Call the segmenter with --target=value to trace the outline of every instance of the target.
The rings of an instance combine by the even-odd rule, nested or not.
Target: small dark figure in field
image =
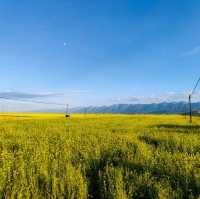
[[[68,114],[65,115],[66,118],[70,118],[70,115]]]

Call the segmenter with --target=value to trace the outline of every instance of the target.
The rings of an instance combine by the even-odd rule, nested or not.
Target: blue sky
[[[176,96],[189,91],[200,75],[200,65],[199,61],[200,53],[200,28],[199,24],[200,14],[200,0],[194,0],[122,0],[50,0],[23,0],[19,1],[13,0],[0,0],[0,92],[29,93],[36,94],[53,94],[41,97],[45,100],[68,103],[72,106],[109,104],[126,102],[134,97],[145,99],[154,98],[171,95]]]

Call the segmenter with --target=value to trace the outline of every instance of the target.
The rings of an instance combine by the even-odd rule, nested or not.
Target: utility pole
[[[190,113],[190,123],[192,123],[192,102],[191,101],[192,97],[196,90],[198,85],[200,82],[200,78],[199,78],[194,87],[191,93],[190,95],[189,93],[189,107],[190,111],[189,109]]]
[[[192,123],[192,108],[191,97],[191,93],[189,96],[189,109],[190,119],[190,123]]]
[[[187,102],[185,105],[185,119],[187,119]]]
[[[69,110],[69,104],[66,104],[66,113],[65,117],[68,118],[66,117],[70,117]]]

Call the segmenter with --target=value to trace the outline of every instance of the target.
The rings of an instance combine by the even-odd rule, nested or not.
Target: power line
[[[199,78],[194,87],[190,95],[192,96],[194,93],[200,81],[200,78]]]
[[[66,118],[70,117],[69,110],[69,104],[60,103],[52,102],[43,101],[33,100],[17,99],[7,98],[9,97],[4,97],[0,96],[0,99],[10,101],[15,101],[29,103],[43,104],[48,105],[64,106],[66,106],[66,112],[65,117],[68,117]]]

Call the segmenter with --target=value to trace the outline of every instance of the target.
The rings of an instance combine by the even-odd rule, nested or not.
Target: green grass
[[[200,198],[200,118],[194,118],[194,122],[191,126],[183,116],[173,115],[174,116],[132,115],[74,115],[70,118],[65,119],[63,114],[20,114],[10,113],[0,115],[0,198],[62,198],[77,199],[94,198],[122,199],[175,198]]]

